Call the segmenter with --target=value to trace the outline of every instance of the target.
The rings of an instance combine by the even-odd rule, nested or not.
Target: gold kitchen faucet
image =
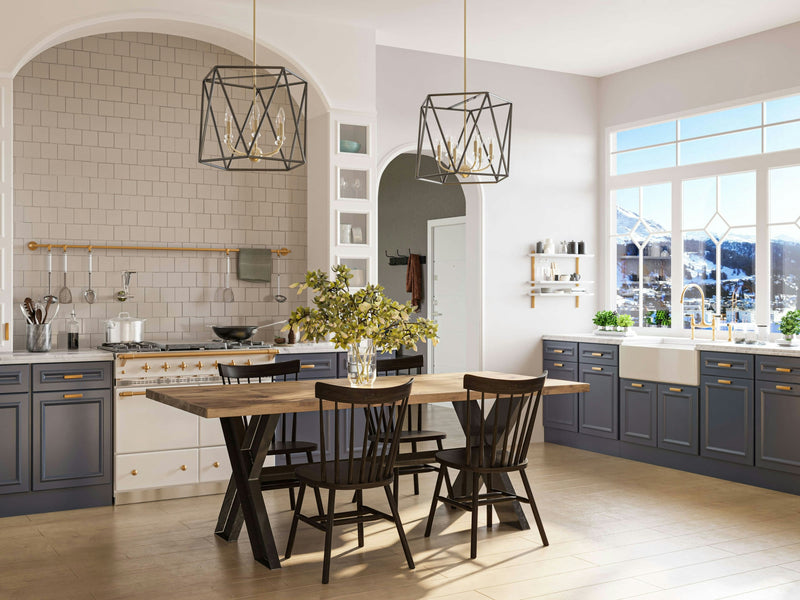
[[[706,323],[705,310],[705,297],[702,287],[695,283],[692,283],[685,286],[682,291],[680,298],[680,303],[684,304],[684,297],[687,291],[691,288],[695,288],[699,291],[701,298],[701,322],[698,326],[695,321],[695,315],[691,315],[691,319],[690,323],[691,327],[691,339],[695,340],[695,329],[712,329],[712,341],[716,341],[716,315],[712,313],[712,319],[710,323]]]

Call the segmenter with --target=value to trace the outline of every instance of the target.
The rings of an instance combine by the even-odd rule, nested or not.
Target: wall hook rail
[[[52,247],[62,248],[66,251],[67,248],[78,249],[85,249],[89,251],[100,249],[118,250],[170,251],[185,252],[223,252],[227,254],[231,252],[239,252],[239,249],[233,248],[208,248],[186,247],[160,246],[138,246],[116,245],[80,244],[56,244],[41,242],[31,241],[27,244],[28,250],[35,251],[41,248],[47,248],[49,251]],[[292,251],[287,248],[283,247],[278,249],[272,249],[271,252],[281,257],[288,255]]]

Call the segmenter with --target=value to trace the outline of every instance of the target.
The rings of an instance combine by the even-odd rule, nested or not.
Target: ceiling
[[[791,23],[800,20],[800,2],[795,0],[511,0],[468,1],[468,57],[523,66],[599,77]],[[372,29],[380,45],[458,56],[462,56],[463,34],[463,4],[460,0],[293,0],[259,0],[259,4],[274,10]],[[229,1],[229,5],[245,3],[240,0]]]

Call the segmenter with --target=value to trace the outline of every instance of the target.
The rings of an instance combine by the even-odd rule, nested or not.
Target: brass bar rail
[[[89,251],[96,249],[123,250],[171,251],[194,252],[225,252],[226,254],[232,252],[239,252],[239,249],[231,248],[207,248],[185,247],[153,246],[100,245],[90,244],[54,244],[31,241],[27,245],[29,250],[34,251],[40,248],[76,249],[85,249]],[[287,248],[283,247],[278,249],[272,249],[271,252],[280,256],[286,256],[292,251]]]

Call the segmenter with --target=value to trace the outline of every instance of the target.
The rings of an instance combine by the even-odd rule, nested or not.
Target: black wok
[[[211,326],[214,333],[217,336],[221,339],[229,341],[245,341],[252,337],[257,330],[263,328],[285,323],[288,321],[285,320],[260,326]]]

